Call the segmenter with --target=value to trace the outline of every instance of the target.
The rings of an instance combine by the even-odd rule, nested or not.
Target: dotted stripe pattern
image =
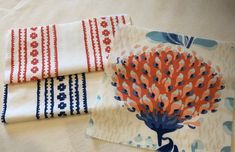
[[[9,73],[10,83],[17,83],[47,78],[50,77],[58,76],[58,57],[57,42],[56,25],[46,26],[36,27],[21,29],[22,28],[16,29],[11,29],[11,39],[10,66]]]
[[[87,102],[86,74],[84,73],[82,74],[77,74],[65,76],[59,76],[55,78],[48,78],[44,80],[38,80],[37,83],[37,98],[36,115],[36,119],[50,118],[55,117],[62,117],[70,115],[74,115],[84,113],[88,113],[89,108]],[[44,110],[39,110],[42,109]]]

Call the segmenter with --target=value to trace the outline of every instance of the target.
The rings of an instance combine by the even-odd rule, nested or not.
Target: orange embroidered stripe
[[[11,30],[11,64],[10,79],[10,83],[14,82],[13,81],[13,77],[14,67],[14,30]]]
[[[55,53],[54,51],[55,57],[54,55],[55,59],[54,58],[55,61],[55,75],[58,76],[58,57],[57,44],[57,40],[56,27],[57,26],[53,25],[53,29],[54,41],[54,49]]]
[[[50,47],[50,37],[49,26],[46,26],[47,38],[47,45],[48,59],[48,77],[52,76],[51,75],[51,54],[50,50],[51,52]]]
[[[18,46],[19,44],[18,49],[18,58],[19,62],[18,69],[18,82],[21,82],[20,77],[22,64],[21,60],[22,60],[21,54],[22,48],[21,46],[22,42],[21,43],[22,39],[22,32],[20,28],[18,31],[19,37]]]
[[[99,57],[101,66],[101,70],[104,70],[103,63],[103,58],[101,49],[100,40],[99,34],[98,27],[97,19],[96,18],[94,19],[95,25],[96,36],[97,40],[99,53]]]
[[[115,33],[115,29],[114,22],[112,17],[110,17],[110,18],[112,29],[113,36]]]
[[[24,36],[25,34],[24,41],[24,59],[25,63],[24,68],[24,75],[23,73],[24,82],[26,82],[26,78],[27,64],[27,29],[24,29]]]
[[[91,39],[93,51],[94,59],[95,67],[95,71],[98,71],[97,61],[96,50],[94,40],[94,35],[93,31],[92,27],[93,29],[92,22],[93,21],[89,20],[89,24],[90,28]]]
[[[44,35],[43,27],[41,27],[41,40],[42,54],[42,77],[44,80],[45,72],[45,62],[44,64],[45,60],[45,55],[44,57],[45,51],[45,49],[44,42],[45,44]]]
[[[119,24],[119,20],[118,16],[114,17],[116,18],[116,23]]]
[[[83,30],[84,34],[84,38],[85,46],[87,61],[88,69],[88,72],[92,71],[89,69],[91,68],[90,65],[91,67],[90,62],[89,54],[87,40],[86,30],[85,21],[82,21]]]
[[[125,18],[126,17],[122,16],[121,15],[123,24],[126,24]]]

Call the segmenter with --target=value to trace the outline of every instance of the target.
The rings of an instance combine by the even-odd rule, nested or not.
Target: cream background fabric
[[[95,16],[99,16],[124,13],[129,14],[132,18],[134,24],[143,27],[164,31],[168,31],[201,37],[226,41],[235,41],[235,8],[235,2],[232,0],[216,0],[212,1],[206,0],[200,0],[196,1],[190,0],[166,1],[156,0],[142,0],[138,1],[132,0],[104,0],[100,1],[94,0],[59,0],[52,0],[36,1],[28,0],[24,1],[18,0],[10,0],[6,1],[0,0],[0,43],[1,71],[3,71],[3,52],[2,48],[3,40],[3,35],[9,28],[31,26],[44,24],[61,23],[65,23]],[[73,117],[62,119],[47,120],[9,125],[8,126],[0,125],[0,145],[1,151],[18,151],[24,151],[28,152],[33,151],[42,151],[47,152],[56,151],[60,152],[69,151],[73,152],[82,150],[86,152],[96,151],[99,152],[114,151],[112,152],[125,151],[131,152],[140,151],[145,151],[116,144],[112,144],[97,140],[93,140],[87,137],[84,132],[87,126],[87,122],[90,116],[82,116],[80,117]],[[1,88],[3,79],[3,73],[1,73]]]
[[[227,97],[235,97],[235,91],[231,87],[231,82],[233,82],[235,74],[233,67],[233,63],[235,59],[235,53],[233,50],[235,43],[222,43],[218,40],[216,46],[211,48],[207,48],[199,45],[193,44],[188,49],[183,46],[176,45],[168,43],[161,43],[152,41],[146,38],[146,34],[153,30],[132,26],[127,26],[120,29],[117,33],[114,39],[112,48],[116,51],[110,55],[109,64],[105,69],[106,73],[103,79],[104,88],[99,94],[100,97],[97,101],[96,107],[93,110],[91,116],[90,124],[87,130],[87,134],[93,137],[109,141],[116,143],[120,143],[131,146],[149,149],[156,149],[156,133],[147,127],[144,122],[137,119],[135,115],[139,113],[137,112],[132,113],[128,111],[126,106],[124,106],[124,102],[120,101],[114,99],[114,96],[121,96],[119,93],[115,94],[116,88],[111,85],[112,79],[111,81],[114,72],[111,68],[112,64],[116,63],[117,57],[121,59],[129,56],[130,52],[137,54],[141,51],[144,46],[146,46],[146,53],[160,44],[164,46],[160,50],[164,50],[164,48],[169,47],[173,50],[177,50],[178,46],[182,48],[182,52],[186,51],[187,52],[195,51],[197,53],[197,57],[201,58],[206,62],[211,61],[212,67],[215,68],[219,66],[221,70],[221,74],[225,83],[225,88],[222,92],[222,100],[218,105],[219,107],[217,112],[215,113],[208,112],[208,114],[195,117],[190,121],[200,120],[201,125],[194,130],[190,129],[186,124],[183,128],[167,134],[165,136],[170,136],[179,149],[179,151],[185,150],[187,152],[191,152],[191,144],[198,140],[200,140],[202,147],[196,149],[196,151],[201,150],[201,151],[218,152],[225,146],[231,145],[231,136],[226,133],[223,128],[223,123],[226,121],[233,121],[233,113],[226,107]],[[137,45],[141,45],[137,49],[132,47]],[[105,90],[109,90],[111,91],[107,94]]]

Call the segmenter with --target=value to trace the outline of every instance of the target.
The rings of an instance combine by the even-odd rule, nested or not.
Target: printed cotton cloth
[[[20,28],[9,30],[9,31],[6,37],[5,46],[6,53],[5,66],[5,84],[23,82],[53,77],[92,71],[103,71],[108,55],[110,52],[110,44],[115,33],[119,26],[130,25],[132,20],[126,15],[112,15],[114,16],[101,17],[81,20],[71,23],[63,24],[32,27]]]
[[[126,15],[115,15],[103,17],[92,18],[65,24],[32,27],[13,29],[8,32],[6,39],[5,82],[2,113],[1,119],[3,123],[19,122],[45,118],[60,117],[71,115],[77,115],[90,112],[96,99],[95,93],[99,88],[103,73],[104,68],[111,50],[112,39],[119,27],[132,24],[130,18]]]
[[[115,51],[110,56],[103,80],[104,85],[100,89],[101,91],[97,93],[97,102],[95,107],[92,112],[87,134],[93,137],[112,142],[117,143],[164,152],[177,152],[202,151],[213,152],[230,151],[231,142],[235,92],[234,87],[231,82],[235,81],[235,68],[233,65],[235,58],[235,44],[222,42],[165,32],[153,31],[132,26],[121,28],[116,35],[112,47]]]

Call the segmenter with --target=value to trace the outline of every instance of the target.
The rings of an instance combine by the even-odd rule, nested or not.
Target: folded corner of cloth
[[[52,77],[85,72],[100,71],[104,71],[104,65],[111,50],[110,44],[111,45],[113,37],[119,26],[128,25],[132,24],[131,19],[128,15],[111,15],[113,16],[108,16],[92,18],[65,24],[59,24],[12,29],[8,31],[5,43],[6,56],[5,61],[5,78],[4,80],[6,84],[13,83],[17,83],[37,80]]]

